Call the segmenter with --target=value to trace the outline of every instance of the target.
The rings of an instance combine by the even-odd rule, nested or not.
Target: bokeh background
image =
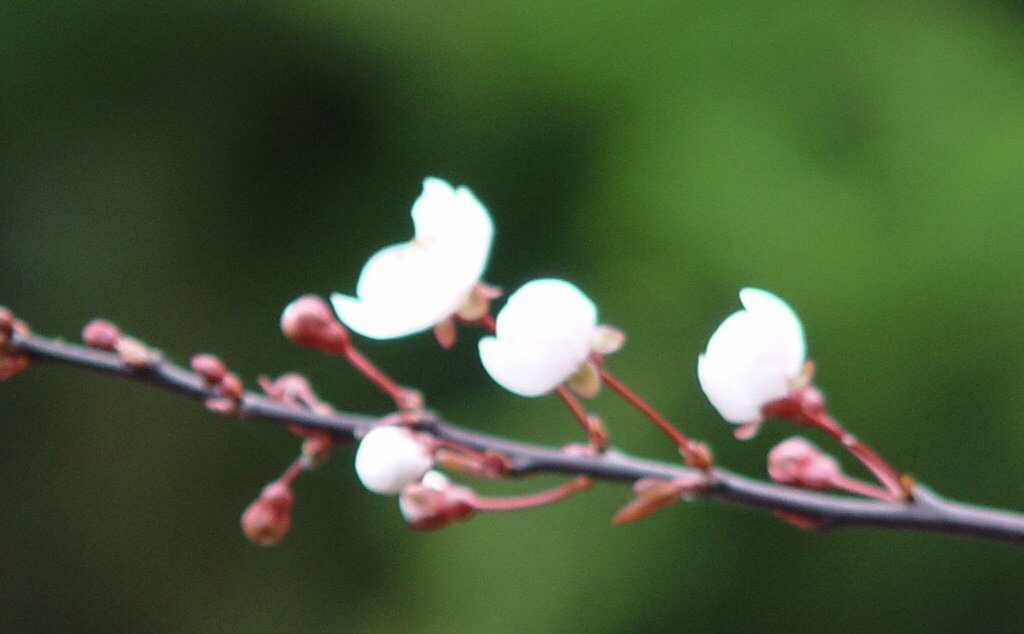
[[[576,3],[374,2],[296,0],[287,2],[4,2],[0,14],[0,299],[40,332],[74,338],[88,318],[106,316],[182,361],[197,351],[216,351],[247,379],[299,369],[338,407],[385,413],[389,403],[348,367],[284,342],[276,327],[280,309],[299,293],[351,292],[366,256],[411,234],[408,210],[427,174],[470,186],[491,211],[499,229],[487,279],[510,290],[536,276],[563,276],[582,287],[630,338],[611,367],[692,434],[710,442],[723,466],[758,476],[768,448],[794,430],[774,422],[756,440],[738,444],[701,395],[695,380],[695,358],[744,285],[764,286],[791,301],[805,321],[812,356],[837,416],[899,466],[950,497],[1024,509],[1024,281],[1024,15],[1018,2],[951,0]],[[608,525],[628,491],[613,484],[540,511],[486,516],[433,534],[405,528],[393,499],[370,495],[356,483],[346,450],[298,483],[294,530],[282,544],[269,550],[246,543],[236,526],[240,511],[295,456],[297,441],[275,426],[215,418],[191,402],[149,388],[58,367],[39,366],[0,387],[0,630],[7,632],[564,632],[1019,631],[1024,621],[1024,550],[948,536],[855,530],[807,535],[765,514],[707,502],[676,506],[631,526]],[[515,399],[492,384],[479,367],[472,334],[446,355],[426,336],[364,348],[400,380],[424,389],[430,405],[460,424],[557,445],[579,435],[556,401]],[[672,460],[671,446],[642,418],[604,394],[593,403],[623,449]]]

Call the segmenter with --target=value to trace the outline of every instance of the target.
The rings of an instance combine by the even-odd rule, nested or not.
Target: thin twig
[[[710,483],[695,496],[799,517],[818,530],[846,527],[869,527],[899,530],[914,530],[963,535],[1024,545],[1024,515],[946,500],[921,485],[915,485],[912,501],[876,501],[808,491],[749,478],[715,466],[704,473]],[[602,453],[572,452],[476,432],[451,424],[426,410],[407,418],[422,432],[481,451],[498,451],[510,460],[509,476],[549,473],[590,476],[595,479],[632,483],[644,478],[692,478],[699,471],[686,466],[634,457],[612,448]],[[219,395],[196,374],[158,355],[150,365],[139,367],[126,364],[119,355],[25,332],[13,331],[0,354],[23,355],[34,361],[54,362],[148,384],[204,402]],[[274,400],[254,392],[245,392],[239,400],[237,416],[327,431],[340,441],[353,440],[381,420],[382,416],[331,411],[313,411]]]

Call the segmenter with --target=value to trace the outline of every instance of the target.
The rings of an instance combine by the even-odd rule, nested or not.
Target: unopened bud
[[[420,479],[433,466],[433,458],[429,447],[413,432],[403,427],[395,426],[379,426],[369,431],[360,443],[355,456],[355,470],[360,480],[367,489],[380,494],[398,494],[408,485]]]
[[[768,472],[773,481],[783,484],[816,490],[830,490],[834,488],[836,480],[842,475],[841,467],[834,458],[823,452],[810,442],[800,437],[791,437],[774,447],[768,454]]]
[[[244,386],[240,378],[235,373],[227,372],[216,385],[218,391],[226,397],[236,400],[241,399],[244,394]]]
[[[240,523],[243,531],[248,539],[254,543],[265,546],[275,545],[281,541],[289,530],[291,521],[291,509],[293,505],[294,497],[290,487],[286,484],[276,480],[267,485],[262,491],[259,497],[250,504],[241,517]]]
[[[13,312],[5,307],[0,306],[0,348],[6,347],[9,341],[11,333],[20,322],[16,317]]]
[[[135,368],[147,368],[152,366],[157,360],[157,354],[145,344],[134,338],[122,336],[115,344],[115,348],[121,359],[125,363]]]
[[[274,380],[264,376],[258,377],[258,382],[266,395],[275,400],[299,407],[304,407],[311,411],[324,413],[332,411],[333,408],[318,397],[307,379],[302,375],[295,373],[287,373]]]
[[[424,397],[420,391],[412,388],[400,387],[393,394],[396,404],[400,410],[407,411],[421,410],[424,406]]]
[[[29,365],[29,358],[23,355],[0,356],[0,380],[8,379],[24,371]]]
[[[444,475],[436,471],[428,471],[419,482],[412,483],[404,488],[399,499],[399,505],[403,516],[409,525],[416,530],[436,530],[454,522],[468,519],[476,512],[471,503],[472,494],[468,489],[452,485]]]
[[[239,408],[238,400],[219,396],[205,399],[204,404],[207,409],[212,413],[224,416],[234,416],[238,414]]]
[[[341,354],[351,342],[349,332],[337,319],[326,301],[316,295],[304,295],[291,302],[284,310],[281,317],[281,329],[288,339],[299,345],[334,354]]]
[[[211,385],[216,385],[223,379],[227,373],[227,368],[223,361],[217,356],[210,354],[197,354],[192,357],[190,364],[191,369]]]
[[[121,338],[121,331],[116,325],[109,321],[101,319],[94,319],[87,324],[83,329],[81,337],[84,343],[90,347],[102,350],[114,350],[118,342]]]

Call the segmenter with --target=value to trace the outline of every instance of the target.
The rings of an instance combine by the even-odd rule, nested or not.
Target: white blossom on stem
[[[419,481],[433,465],[433,459],[429,448],[415,436],[414,432],[403,427],[393,426],[379,426],[369,431],[360,443],[355,456],[355,470],[360,480],[366,488],[376,493],[391,495],[399,494],[403,488],[412,483]]]
[[[364,265],[357,284],[355,297],[338,293],[331,295],[332,305],[340,320],[354,331],[373,339],[392,339],[427,330],[451,318],[471,299],[472,292],[480,280],[488,259],[493,236],[493,223],[487,211],[474,195],[465,187],[454,188],[444,180],[430,177],[424,180],[423,191],[412,207],[411,213],[416,235],[411,241],[386,247],[375,253]]]
[[[607,354],[617,349],[622,343],[622,334],[615,329],[597,325],[597,310],[593,302],[571,283],[555,279],[541,279],[528,282],[512,295],[497,316],[495,336],[482,338],[479,343],[480,357],[486,370],[496,382],[510,391],[523,396],[538,396],[549,392],[581,370],[586,369],[590,353]]]
[[[805,362],[806,346],[802,324],[790,306],[776,296],[766,291],[753,288],[743,288],[739,294],[744,309],[731,314],[711,336],[705,352],[699,356],[697,370],[700,385],[710,402],[727,421],[737,424],[757,424],[763,420],[762,408],[767,403],[787,396],[801,384]]]

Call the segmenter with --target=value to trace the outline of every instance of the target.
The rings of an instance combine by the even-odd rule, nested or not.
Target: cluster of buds
[[[139,340],[123,333],[117,325],[109,321],[101,319],[96,319],[91,321],[83,328],[81,336],[84,343],[94,349],[116,352],[125,365],[138,369],[145,369],[153,366],[161,360],[160,353]]]
[[[324,463],[335,446],[335,438],[328,432],[292,424],[288,428],[303,440],[300,454],[277,479],[266,485],[258,496],[243,513],[240,522],[244,533],[253,543],[266,546],[275,545],[287,535],[291,525],[291,513],[294,502],[293,483],[301,473],[312,470]],[[333,412],[333,407],[319,399],[306,378],[290,372],[274,380],[265,377],[259,377],[259,383],[267,397],[286,405],[322,414]],[[196,358],[193,358],[193,369],[202,376],[202,371],[196,369]]]
[[[205,403],[208,409],[216,413],[227,415],[233,415],[238,412],[244,391],[244,385],[238,375],[228,370],[223,361],[217,356],[210,354],[197,354],[192,357],[190,364],[191,369],[205,381],[206,385],[217,392],[217,396],[206,399]]]

